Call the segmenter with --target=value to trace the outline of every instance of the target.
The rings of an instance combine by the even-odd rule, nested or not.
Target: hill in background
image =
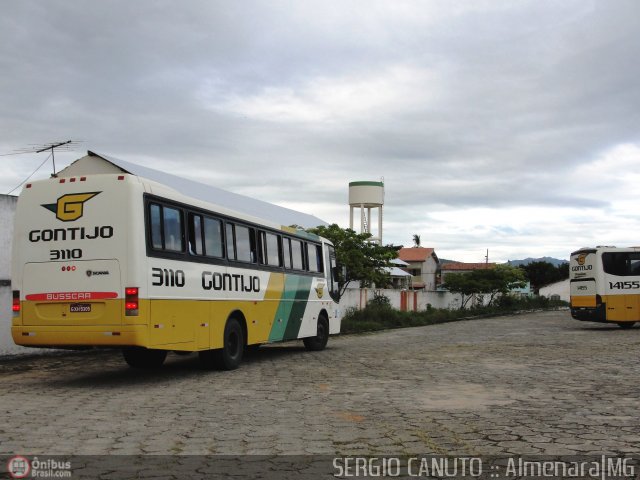
[[[534,262],[547,262],[552,264],[556,267],[564,263],[569,263],[568,260],[563,260],[551,257],[531,258],[530,257],[525,259],[519,260],[509,260],[507,263],[512,266],[527,265]],[[455,263],[458,261],[439,258],[440,265],[448,263]]]
[[[551,257],[543,257],[539,258],[528,258],[521,260],[510,260],[506,263],[513,266],[527,265],[534,262],[547,262],[552,264],[556,267],[564,263],[569,263],[568,260],[563,260]]]

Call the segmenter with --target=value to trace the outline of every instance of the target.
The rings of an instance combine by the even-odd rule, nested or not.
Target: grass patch
[[[477,317],[486,317],[517,313],[524,310],[549,310],[569,306],[565,301],[552,301],[544,297],[516,299],[512,297],[504,297],[496,305],[460,310],[437,309],[431,308],[415,312],[404,312],[395,309],[387,302],[377,300],[368,303],[364,309],[360,310],[353,308],[348,308],[343,319],[341,333],[357,333],[399,328],[422,326],[449,322]]]

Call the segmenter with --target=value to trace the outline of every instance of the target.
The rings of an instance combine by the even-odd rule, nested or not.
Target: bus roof
[[[221,206],[225,208],[256,217],[284,226],[297,225],[304,228],[310,228],[322,225],[328,225],[328,223],[314,216],[218,188],[129,162],[106,155],[88,151],[86,156],[77,160],[57,174],[62,177],[94,174],[99,173],[126,173],[141,177],[167,186],[189,197]]]

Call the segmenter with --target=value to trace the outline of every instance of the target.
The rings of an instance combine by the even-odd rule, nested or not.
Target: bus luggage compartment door
[[[640,295],[631,293],[626,294],[608,295],[607,298],[607,320],[612,321],[636,321],[640,320],[640,307],[639,303]]]
[[[123,316],[123,307],[120,266],[118,260],[92,260],[86,261],[35,263],[26,264],[23,272],[24,304],[22,316],[24,325],[121,325]]]

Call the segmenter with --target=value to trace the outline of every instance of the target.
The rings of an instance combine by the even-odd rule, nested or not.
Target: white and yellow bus
[[[636,321],[640,321],[640,248],[595,247],[597,248],[584,248],[572,253],[570,260],[570,279],[571,313],[574,319],[586,321],[615,323],[622,328],[631,328]]]
[[[340,333],[340,321],[335,253],[332,244],[319,236],[252,216],[209,201],[197,199],[170,186],[130,172],[111,158],[90,152],[53,178],[27,184],[19,197],[15,219],[12,274],[13,306],[12,336],[17,345],[62,348],[94,346],[122,348],[125,360],[133,367],[153,368],[163,364],[168,351],[198,352],[204,366],[228,369],[238,368],[246,346],[301,339],[309,350],[323,350],[330,335]],[[202,190],[203,185],[181,179],[183,190]],[[255,208],[264,207],[265,202],[257,202]],[[138,168],[146,174],[154,170]]]

